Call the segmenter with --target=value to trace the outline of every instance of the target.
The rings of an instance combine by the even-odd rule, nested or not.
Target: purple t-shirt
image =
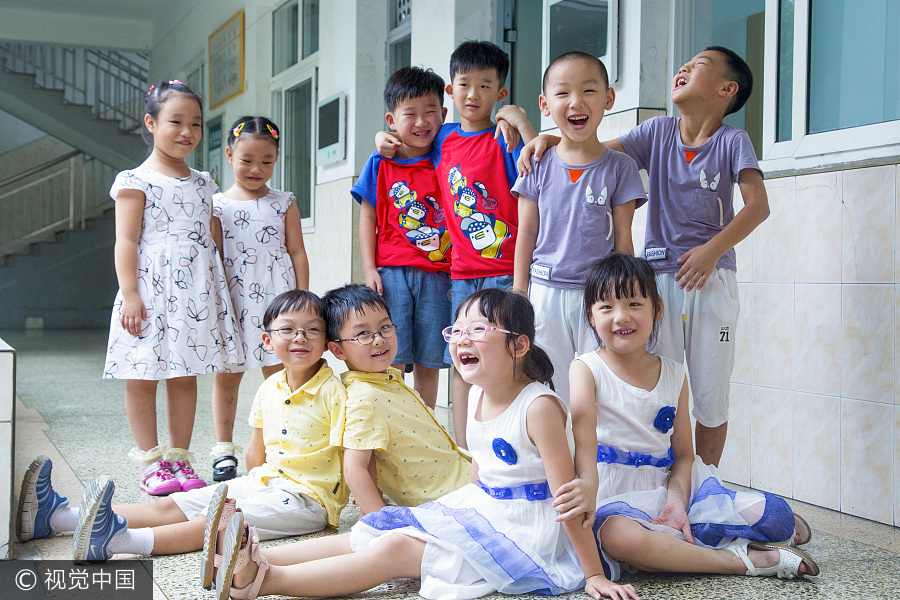
[[[597,160],[585,165],[569,165],[560,159],[554,146],[540,162],[533,162],[533,172],[517,179],[511,193],[538,202],[540,225],[531,267],[531,276],[551,287],[574,289],[582,287],[583,278],[591,262],[610,253],[614,246],[612,207],[636,200],[638,207],[646,202],[647,198],[635,161],[626,155],[609,149]]]
[[[746,131],[723,124],[706,143],[696,148],[683,145],[679,128],[679,117],[655,117],[642,123],[619,139],[628,155],[635,159],[639,167],[647,170],[649,177],[649,198],[644,255],[659,273],[676,272],[682,267],[675,261],[688,250],[706,243],[734,219],[733,190],[741,171],[748,168],[760,170],[754,150]],[[717,267],[736,271],[735,253],[732,247],[718,262]]]

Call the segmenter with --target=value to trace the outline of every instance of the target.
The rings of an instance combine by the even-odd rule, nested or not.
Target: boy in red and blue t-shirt
[[[509,144],[491,118],[494,107],[508,96],[509,90],[504,85],[509,68],[509,59],[505,52],[493,43],[481,41],[466,41],[452,53],[450,64],[451,82],[446,88],[460,116],[460,123],[444,125],[435,139],[432,152],[443,200],[444,212],[453,246],[453,258],[451,268],[451,318],[457,307],[471,293],[484,288],[507,288],[513,285],[514,250],[517,232],[517,199],[509,192],[517,177],[516,163],[522,142]],[[455,372],[452,393],[454,429],[458,446],[466,447],[465,424],[469,385]],[[509,130],[516,129],[524,142],[530,141],[536,134],[522,109],[514,106],[505,106],[497,113],[498,121],[506,121]],[[382,153],[388,153],[397,141],[380,133],[375,142]],[[450,363],[449,350],[445,355],[445,362]]]
[[[398,133],[399,143],[392,159],[375,152],[370,156],[351,192],[355,200],[360,203],[359,238],[366,285],[382,295],[397,325],[398,349],[395,365],[402,370],[409,364],[413,365],[414,387],[432,409],[436,404],[439,370],[448,366],[441,330],[450,324],[450,237],[431,152],[433,140],[440,130],[447,109],[442,107],[443,79],[432,71],[414,67],[405,67],[393,74],[385,85],[384,98],[389,110],[386,120],[390,128]]]

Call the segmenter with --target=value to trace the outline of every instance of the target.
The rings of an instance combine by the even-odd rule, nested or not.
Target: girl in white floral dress
[[[196,376],[244,363],[243,350],[239,342],[237,324],[228,294],[223,267],[209,233],[213,194],[217,186],[208,174],[191,170],[184,160],[199,143],[202,133],[202,102],[185,84],[175,80],[154,85],[146,95],[143,135],[153,152],[137,169],[119,172],[110,192],[116,203],[115,263],[119,287],[113,308],[104,378],[127,379],[125,398],[127,416],[137,445],[129,455],[140,463],[141,488],[151,495],[164,495],[207,485],[192,471],[189,452],[196,406]],[[156,418],[156,392],[158,381],[166,379],[169,450],[158,442]]]
[[[225,192],[214,195],[212,235],[222,255],[230,293],[241,333],[240,340],[246,360],[244,364],[216,374],[212,402],[217,442],[210,454],[213,458],[213,479],[219,482],[236,477],[239,450],[233,443],[233,429],[240,383],[245,371],[260,367],[265,378],[283,369],[274,352],[266,350],[262,340],[262,322],[264,313],[271,300],[284,291],[308,288],[309,266],[302,235],[301,218],[292,193],[267,187],[279,154],[280,132],[273,122],[263,117],[244,116],[238,119],[230,129],[225,153],[235,172],[235,184]]]

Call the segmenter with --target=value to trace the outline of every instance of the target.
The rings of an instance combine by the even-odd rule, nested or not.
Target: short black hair
[[[601,73],[605,86],[609,89],[609,77],[607,69],[600,59],[588,53],[579,51],[571,51],[563,54],[552,60],[544,72],[542,80],[542,90],[545,94],[548,81],[548,75],[552,68],[561,62],[573,60],[584,60],[593,64]]]
[[[254,135],[264,139],[272,143],[278,151],[280,144],[280,131],[274,122],[265,117],[259,116],[242,116],[234,122],[228,132],[227,143],[227,148],[232,148],[241,135]]]
[[[735,81],[738,85],[738,90],[725,115],[734,113],[740,110],[745,104],[752,92],[753,86],[753,76],[751,71],[745,60],[732,50],[721,46],[708,46],[704,51],[714,51],[725,55],[726,59],[725,66],[726,70],[725,74],[727,79],[731,81]]]
[[[401,102],[433,94],[437,99],[439,104],[443,105],[443,97],[445,85],[444,80],[432,70],[414,66],[400,68],[390,76],[384,88],[384,99],[389,111],[393,112]]]
[[[279,295],[270,303],[265,312],[263,318],[263,329],[268,331],[269,325],[279,316],[284,313],[300,311],[304,310],[313,312],[318,316],[325,319],[325,305],[322,299],[312,292],[305,290],[290,290]]]
[[[593,330],[592,309],[595,303],[614,297],[618,299],[640,295],[650,300],[654,313],[654,323],[649,340],[651,347],[655,342],[660,322],[655,319],[662,314],[663,303],[658,291],[654,269],[645,258],[614,252],[604,257],[596,260],[591,263],[585,276],[584,283],[583,311]],[[598,343],[603,343],[595,331]]]
[[[390,318],[390,312],[382,296],[369,287],[359,284],[349,284],[326,293],[324,297],[325,308],[324,313],[328,340],[333,341],[339,338],[339,332],[350,316],[351,312],[360,313],[364,312],[368,309],[385,310]]]
[[[465,73],[472,70],[493,69],[497,72],[500,88],[504,86],[509,69],[510,62],[507,54],[498,46],[490,42],[469,40],[460,44],[452,54],[450,64],[451,82],[457,73]]]
[[[157,119],[161,106],[174,94],[182,94],[193,99],[198,103],[201,113],[201,120],[203,113],[203,102],[201,97],[188,86],[184,83],[178,80],[170,80],[168,81],[163,81],[151,86],[144,99],[144,114],[149,114],[154,120]],[[141,136],[147,146],[152,148],[153,144],[153,137],[142,118],[141,125]]]

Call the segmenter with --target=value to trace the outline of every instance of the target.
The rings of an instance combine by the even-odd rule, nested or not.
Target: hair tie
[[[156,87],[154,83],[153,86],[152,84],[147,92],[148,97],[153,92]]]
[[[278,132],[270,125],[266,123],[266,126],[273,138],[277,140],[279,136]]]
[[[232,132],[235,138],[239,137],[240,134],[246,122],[243,122],[236,126],[235,126]]]

